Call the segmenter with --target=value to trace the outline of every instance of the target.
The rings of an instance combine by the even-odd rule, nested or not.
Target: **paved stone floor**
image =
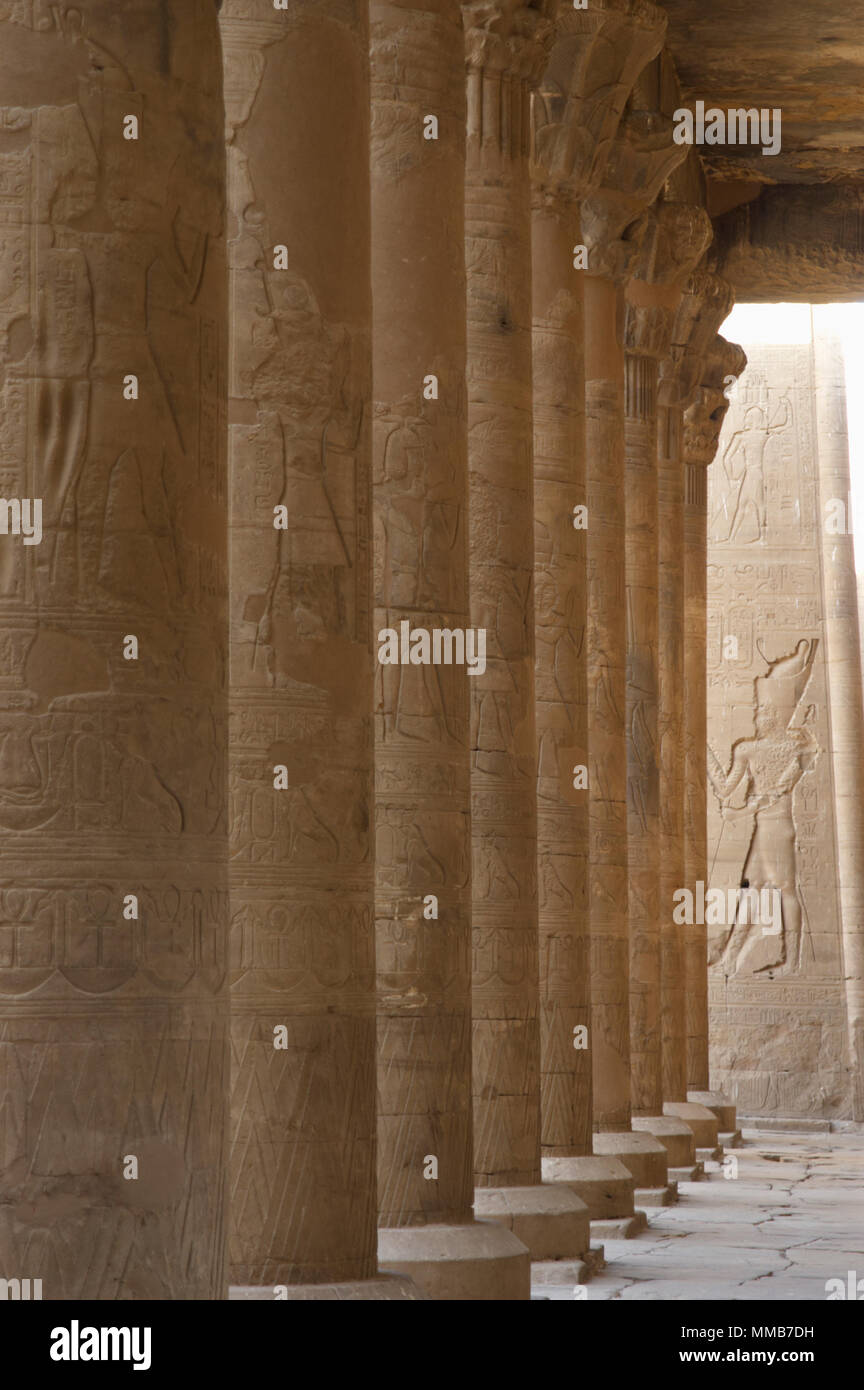
[[[727,1154],[727,1178],[722,1164],[707,1164],[708,1174],[701,1182],[680,1184],[678,1205],[649,1210],[649,1228],[634,1240],[605,1241],[606,1267],[585,1285],[585,1295],[574,1291],[573,1283],[535,1288],[533,1296],[559,1300],[585,1296],[590,1300],[827,1300],[826,1281],[839,1278],[847,1286],[850,1270],[862,1281],[858,1299],[864,1298],[864,1134],[802,1134],[744,1131],[744,1146]]]

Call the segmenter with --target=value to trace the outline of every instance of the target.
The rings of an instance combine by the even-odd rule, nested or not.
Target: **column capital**
[[[609,154],[602,186],[584,198],[582,213],[582,236],[588,250],[588,273],[603,276],[622,285],[635,274],[644,242],[651,229],[646,213],[654,202],[669,174],[686,156],[686,147],[673,144],[671,120],[657,111],[631,111],[622,122]]]
[[[721,276],[705,268],[699,268],[689,277],[676,316],[669,356],[678,379],[680,403],[686,407],[702,380],[705,368],[705,360],[720,326],[728,315],[734,302],[734,294],[731,284]]]
[[[667,23],[665,12],[644,0],[598,0],[585,10],[574,9],[568,0],[561,0],[552,50],[533,100],[533,129],[532,150],[535,179],[572,187],[576,196],[599,184],[628,96],[641,69],[661,51]]]
[[[746,367],[747,358],[742,348],[717,334],[705,358],[704,376],[699,385],[696,398],[684,413],[684,458],[687,465],[706,467],[710,465],[716,454],[721,428],[729,406],[729,401],[724,389],[731,379],[740,376]]]
[[[462,0],[466,64],[469,69],[491,70],[536,83],[542,74],[554,39],[559,0]]]
[[[704,254],[713,237],[712,221],[702,206],[672,201],[659,201],[644,214],[642,235],[627,290],[624,337],[626,350],[662,359],[669,353],[683,284]]]
[[[713,240],[713,224],[705,208],[700,205],[671,200],[655,203],[650,210],[650,234],[643,243],[642,254],[635,270],[636,278],[660,286],[671,286],[682,289],[690,278]]]

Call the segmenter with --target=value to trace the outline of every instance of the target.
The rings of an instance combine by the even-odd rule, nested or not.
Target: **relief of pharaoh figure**
[[[773,889],[780,892],[781,918],[778,930],[763,930],[779,924],[763,921],[761,913],[743,912],[740,902],[734,918],[709,944],[709,964],[722,964],[728,974],[772,970],[779,975],[797,972],[801,968],[806,913],[797,882],[796,830],[793,812],[793,793],[804,775],[813,769],[820,750],[812,726],[815,711],[812,705],[799,717],[800,703],[808,683],[818,642],[814,639],[801,639],[791,654],[769,663],[768,673],[755,679],[755,737],[739,740],[733,747],[730,766],[726,770],[708,745],[708,773],[724,819],[717,850],[730,823],[749,832],[738,882],[742,888],[770,894],[763,900],[774,905]]]
[[[767,528],[767,513],[764,466],[765,451],[770,438],[784,430],[791,421],[792,411],[788,396],[784,393],[770,422],[766,408],[760,404],[750,406],[745,412],[742,426],[731,434],[721,458],[723,472],[720,505],[712,521],[712,538],[718,542],[748,544],[765,540]]]

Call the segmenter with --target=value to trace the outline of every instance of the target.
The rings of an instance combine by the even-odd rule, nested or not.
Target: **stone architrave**
[[[0,1267],[5,1278],[40,1280],[46,1301],[224,1299],[225,1135],[227,1083],[226,700],[226,484],[223,410],[226,299],[221,64],[213,0],[138,0],[128,27],[112,0],[81,0],[74,6],[3,5],[0,20],[0,180],[3,209],[0,404],[4,506],[21,505],[0,551],[3,651],[1,824],[0,1036],[4,1098]]]
[[[375,707],[376,815],[376,923],[378,966],[379,1256],[382,1266],[403,1271],[434,1297],[463,1300],[524,1298],[528,1296],[529,1256],[525,1245],[497,1223],[474,1222],[471,1075],[471,931],[469,689],[476,679],[466,662],[468,628],[466,331],[464,247],[465,73],[462,19],[459,1],[414,0],[398,6],[374,2],[371,8],[374,461],[376,690]],[[402,633],[402,624],[430,642],[426,661],[416,665],[384,662],[386,632]],[[452,652],[432,646],[433,633],[447,633]]]
[[[724,426],[709,489],[708,757],[709,793],[709,872],[706,914],[711,970],[712,1076],[730,1091],[746,1116],[859,1120],[855,1065],[860,1025],[860,963],[862,714],[854,569],[848,523],[849,480],[842,359],[839,345],[816,334],[815,340],[792,346],[748,345],[748,362]]]
[[[244,0],[225,0],[221,13],[225,73],[230,212],[231,732],[232,1129],[230,1250],[233,1297],[272,1298],[275,1285],[291,1300],[416,1297],[407,1280],[376,1277],[376,1081],[372,802],[371,421],[368,21],[360,0],[329,0],[266,13]],[[288,93],[296,111],[315,111],[314,121],[284,121]],[[323,89],[339,96],[322,103]]]

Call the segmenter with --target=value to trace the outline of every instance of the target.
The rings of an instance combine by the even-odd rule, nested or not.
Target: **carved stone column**
[[[846,534],[832,534],[824,524],[834,499],[849,498],[849,457],[845,413],[845,378],[842,348],[816,331],[814,338],[815,373],[822,551],[827,669],[830,701],[838,856],[838,875],[843,927],[843,954],[847,1020],[848,1061],[854,1081],[853,1100],[855,1120],[864,1120],[864,815],[862,811],[862,787],[864,783],[864,725],[855,566],[851,527]]]
[[[685,468],[683,449],[684,409],[690,402],[685,392],[683,363],[699,302],[692,294],[684,294],[676,310],[668,356],[660,364],[658,387],[658,625],[659,681],[658,731],[660,788],[659,883],[661,938],[661,1020],[663,1091],[664,1103],[686,1103],[687,1093],[686,958],[689,925],[674,922],[675,891],[686,886],[684,828],[684,609],[684,522]]]
[[[636,274],[627,285],[625,328],[625,425],[627,632],[628,894],[629,901],[631,1090],[634,1130],[652,1134],[662,1142],[677,1176],[692,1176],[695,1137],[684,1121],[663,1114],[662,1011],[661,955],[667,915],[659,895],[661,860],[657,853],[663,814],[660,801],[658,549],[663,527],[658,511],[657,400],[659,365],[669,348],[682,285],[711,240],[711,221],[702,208],[661,200],[646,217]]]
[[[232,611],[231,859],[233,1096],[231,1250],[236,1297],[272,1298],[277,1284],[293,1299],[411,1297],[404,1281],[376,1278],[376,1111],[372,805],[371,420],[368,25],[365,5],[331,0],[253,19],[244,0],[225,0],[221,13],[225,66],[231,224],[231,339],[230,410]],[[286,92],[296,111],[315,110],[311,123],[284,120]],[[321,90],[338,92],[338,100],[321,102]]]
[[[684,671],[684,594],[683,579],[685,470],[683,456],[683,414],[676,363],[668,358],[661,364],[658,385],[658,741],[660,792],[659,865],[662,1090],[664,1101],[686,1102],[686,925],[675,923],[673,913],[674,893],[685,884],[683,811],[684,785],[683,675]]]
[[[589,275],[586,285],[586,446],[588,489],[588,630],[590,889],[595,1153],[621,1157],[636,1179],[637,1187],[658,1189],[666,1186],[666,1151],[650,1134],[633,1134],[631,1127],[627,801],[627,643],[626,602],[624,286],[633,274],[647,226],[641,216],[654,200],[670,170],[685,156],[671,142],[671,123],[651,111],[629,112],[613,148],[602,189],[586,198],[583,208],[583,238],[589,248]]]
[[[578,1030],[590,1028],[590,981],[587,900],[587,769],[586,674],[584,661],[586,526],[584,435],[583,272],[573,269],[573,248],[580,243],[578,205],[565,188],[537,187],[533,221],[534,359],[535,664],[537,701],[538,793],[538,867],[540,946],[543,1155],[591,1150],[591,1058]]]
[[[226,487],[223,408],[226,298],[221,76],[216,12],[211,0],[140,0],[127,28],[111,0],[84,0],[77,6],[3,6],[0,22],[0,150],[4,222],[0,405],[4,495],[21,503],[21,531],[1,537],[0,582],[4,652],[2,697],[0,1027],[4,1103],[0,1219],[0,1268],[5,1279],[40,1279],[45,1300],[192,1300],[225,1298],[227,1034],[226,749]]]
[[[707,272],[696,272],[687,288],[700,302],[688,347],[695,397],[684,416],[685,496],[684,519],[684,744],[685,752],[684,785],[685,885],[694,891],[697,882],[707,883],[706,641],[707,501],[707,469],[715,455],[721,427],[728,405],[723,385],[743,370],[746,360],[742,351],[716,335],[716,329],[732,307],[731,287],[719,277]],[[664,1110],[686,1120],[694,1130],[698,1147],[710,1154],[717,1144],[718,1131],[735,1133],[735,1108],[725,1097],[708,1089],[708,1019],[707,934],[705,926],[695,924],[686,926],[686,981],[688,1102],[667,1102]]]
[[[689,814],[690,796],[685,774],[685,740],[688,711],[685,695],[685,663],[689,638],[685,618],[687,595],[684,579],[687,551],[684,522],[686,496],[696,494],[684,460],[684,411],[701,399],[701,379],[706,372],[711,338],[729,306],[728,288],[721,279],[701,272],[690,277],[676,314],[669,354],[661,366],[658,448],[661,493],[660,612],[661,875],[660,886],[662,921],[662,1001],[664,1114],[683,1117],[711,1151],[713,1125],[707,1107],[726,1133],[724,1139],[734,1139],[735,1109],[724,1097],[706,1092],[704,1105],[697,1094],[687,1094],[688,951],[693,978],[698,967],[700,926],[674,922],[675,891],[693,887],[685,851],[685,803]],[[699,583],[696,555],[692,555],[690,581]],[[743,369],[743,363],[733,355],[729,367]]]
[[[579,1254],[589,1241],[587,1209],[568,1188],[540,1183],[540,1031],[539,1027],[534,662],[531,296],[530,99],[552,41],[556,3],[487,5],[464,3],[467,74],[466,256],[468,304],[469,532],[471,621],[487,635],[487,669],[472,678],[473,1038],[476,1213],[504,1221],[529,1244],[534,1260]]]
[[[633,1212],[633,1178],[618,1160],[592,1154],[592,1074],[590,941],[587,894],[588,830],[587,672],[585,650],[587,583],[583,312],[585,265],[579,197],[602,179],[609,150],[638,67],[655,38],[646,14],[594,4],[587,10],[562,9],[555,44],[534,101],[533,310],[535,581],[538,778],[538,874],[539,892],[543,1178],[567,1182],[588,1205],[593,1218],[625,1217]]]
[[[529,1252],[509,1230],[473,1220],[471,1068],[469,688],[475,679],[464,662],[443,664],[432,664],[380,664],[376,674],[376,922],[378,955],[379,1255],[382,1265],[408,1273],[433,1297],[452,1299],[510,1299],[528,1296]],[[469,627],[467,543],[467,410],[464,380],[466,323],[464,251],[465,82],[462,18],[458,0],[413,0],[398,6],[374,2],[371,8],[375,601],[374,630],[379,641],[390,631],[463,632]]]

